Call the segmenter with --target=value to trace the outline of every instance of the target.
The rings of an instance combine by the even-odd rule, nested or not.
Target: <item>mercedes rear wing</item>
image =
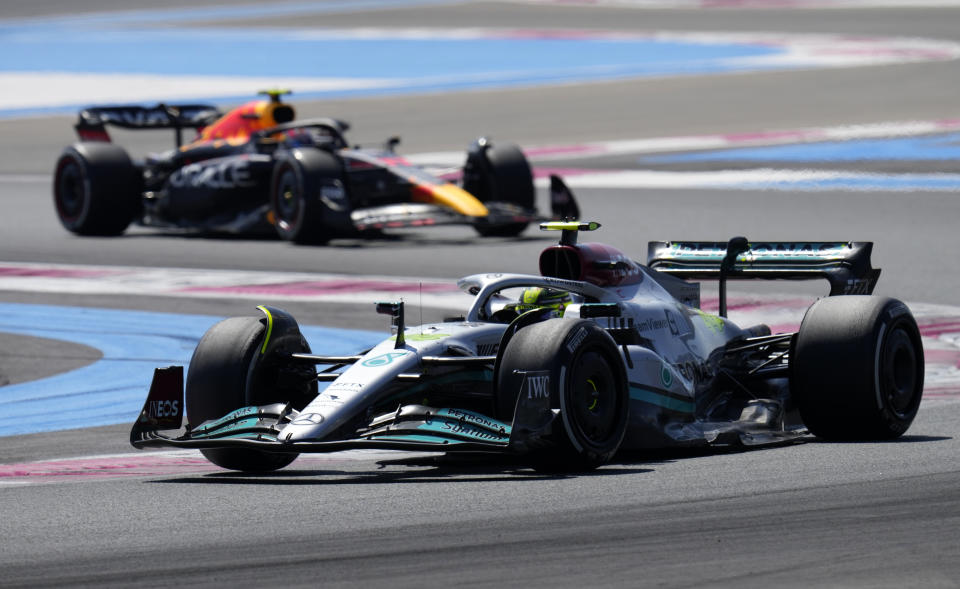
[[[215,106],[206,104],[161,104],[146,106],[129,105],[94,107],[81,110],[75,128],[80,139],[84,141],[112,141],[106,129],[107,125],[129,129],[174,129],[176,133],[176,146],[182,145],[182,129],[193,129],[199,131],[218,118],[222,114]]]
[[[826,279],[830,285],[830,296],[850,294],[872,294],[881,271],[871,267],[872,242],[750,242],[744,237],[736,237],[727,242],[663,241],[650,242],[648,246],[648,266],[660,272],[686,279],[715,279],[720,281],[721,316],[726,314],[725,279],[780,279],[793,280]]]

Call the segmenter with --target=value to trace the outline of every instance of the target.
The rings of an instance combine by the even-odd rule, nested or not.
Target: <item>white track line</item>
[[[755,190],[820,191],[826,190],[928,193],[956,192],[960,183],[960,174],[881,174],[844,171],[770,169],[764,168],[745,170],[697,171],[676,172],[670,171],[637,171],[633,170],[592,172],[561,172],[566,184],[573,188],[647,189],[654,188],[669,189],[686,188]],[[543,178],[536,181],[538,187],[545,188],[549,187],[549,179]]]
[[[427,307],[463,310],[471,298],[457,289],[455,280],[415,279],[380,276],[359,276],[340,274],[225,270],[52,264],[0,262],[0,290],[11,291],[98,295],[117,294],[139,296],[165,296],[195,298],[214,298],[300,300],[323,302],[373,303],[387,299],[409,299],[416,296]]]
[[[650,9],[768,9],[772,10],[789,9],[821,10],[826,9],[866,9],[889,8],[913,8],[960,7],[960,0],[514,0],[514,3],[527,4],[540,4],[568,6]]]
[[[893,37],[863,37],[817,34],[795,34],[771,32],[642,32],[594,31],[582,29],[416,28],[361,28],[357,29],[295,30],[277,31],[277,37],[288,41],[340,39],[380,40],[405,39],[499,40],[508,39],[579,39],[593,41],[642,41],[729,45],[734,44],[774,47],[780,50],[769,55],[719,60],[717,73],[776,70],[851,67],[960,59],[960,44],[951,41]],[[285,86],[303,93],[320,93],[364,90],[375,91],[406,91],[438,85],[442,87],[455,83],[516,82],[511,72],[465,72],[458,76],[425,74],[392,78],[364,78],[361,71],[355,76],[334,78],[299,76],[273,78],[262,76],[217,76],[170,74],[83,73],[58,71],[38,72],[0,72],[0,87],[17,88],[17,92],[0,93],[0,112],[36,109],[54,109],[86,104],[183,100],[207,100],[245,95],[253,88]],[[593,79],[604,67],[600,65],[585,69],[584,79]],[[685,75],[682,71],[666,71],[654,77]],[[651,74],[628,72],[628,77],[645,77]],[[546,84],[570,81],[565,75]]]
[[[525,155],[536,163],[560,160],[573,160],[615,155],[623,155],[694,151],[740,147],[768,146],[816,142],[890,138],[937,133],[945,133],[960,130],[960,119],[942,119],[926,121],[902,121],[868,124],[720,134],[711,134],[585,142],[576,144],[559,144],[535,146],[524,148]],[[463,164],[464,152],[430,152],[410,155],[405,157],[414,164],[442,166],[458,166]]]

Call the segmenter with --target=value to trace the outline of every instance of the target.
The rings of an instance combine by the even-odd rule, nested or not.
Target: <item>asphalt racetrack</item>
[[[77,327],[96,345],[66,341],[55,328],[30,332],[17,318],[46,313],[65,326],[93,316],[185,321],[200,331],[217,317],[254,312],[257,303],[290,309],[301,323],[318,328],[387,332],[364,292],[319,290],[303,296],[223,290],[223,296],[185,296],[174,282],[240,272],[247,280],[319,273],[341,282],[419,285],[409,296],[421,301],[424,319],[437,319],[450,309],[413,293],[445,280],[484,271],[534,272],[538,251],[556,238],[531,229],[521,239],[478,239],[468,227],[394,232],[374,240],[343,239],[324,247],[297,247],[269,239],[192,236],[134,227],[123,238],[78,238],[64,231],[54,217],[49,178],[58,153],[73,140],[70,90],[53,91],[68,65],[43,63],[37,36],[66,44],[72,37],[44,27],[73,15],[101,30],[106,43],[115,27],[143,26],[184,42],[253,30],[339,31],[333,38],[355,51],[358,40],[439,34],[485,43],[490,30],[534,48],[546,38],[570,40],[615,32],[645,51],[653,33],[690,50],[688,45],[750,52],[750,60],[695,56],[683,65],[664,61],[658,73],[602,56],[550,63],[552,74],[531,80],[529,72],[453,83],[451,71],[472,69],[494,46],[467,47],[459,65],[437,62],[435,77],[406,64],[396,77],[371,55],[356,56],[373,71],[379,91],[358,90],[374,81],[348,79],[351,53],[325,57],[341,78],[292,95],[301,117],[328,115],[352,121],[351,140],[366,144],[402,136],[401,151],[439,164],[481,134],[523,145],[539,173],[563,172],[579,198],[584,217],[603,223],[594,238],[644,258],[649,239],[874,240],[874,265],[884,269],[877,292],[907,300],[924,330],[928,372],[925,399],[915,424],[901,440],[849,445],[815,441],[750,451],[628,453],[590,475],[545,476],[503,460],[361,452],[310,456],[273,475],[239,475],[209,465],[196,452],[135,452],[122,415],[97,428],[83,416],[99,409],[64,393],[41,406],[50,428],[0,434],[0,586],[957,587],[960,577],[960,2],[241,2],[205,12],[208,1],[165,2],[165,12],[147,12],[150,3],[106,0],[32,2],[0,7],[0,427],[10,427],[23,399],[13,397],[67,380],[80,389],[97,383],[81,382],[84,369],[134,362],[101,345],[117,326]],[[138,155],[171,147],[167,136],[116,134],[117,140]],[[804,285],[765,285],[761,296],[786,299],[816,295]],[[95,71],[97,85],[76,80],[78,97],[102,92],[111,72]],[[118,82],[117,92],[148,96],[152,87]],[[184,83],[154,72],[157,93]],[[167,362],[168,354],[148,348],[135,360]],[[240,100],[236,94],[197,91],[196,98]],[[748,285],[735,285],[735,299],[754,302]],[[183,334],[180,351],[188,356],[198,336]],[[198,54],[195,61],[229,62],[231,56]],[[270,53],[285,72],[285,53]],[[531,57],[529,71],[549,70]]]

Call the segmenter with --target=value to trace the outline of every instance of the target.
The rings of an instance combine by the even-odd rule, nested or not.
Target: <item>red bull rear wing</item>
[[[154,106],[124,105],[91,107],[80,111],[75,128],[80,139],[86,141],[110,141],[110,137],[106,129],[107,125],[129,129],[174,129],[177,133],[177,146],[181,144],[180,132],[184,129],[200,130],[220,116],[220,111],[214,106],[206,104],[158,104]]]
[[[667,241],[650,242],[648,248],[648,265],[661,272],[686,279],[764,279],[783,279],[792,280],[825,279],[830,283],[830,295],[857,294],[871,294],[880,275],[880,269],[872,268],[870,258],[873,242],[751,242],[739,236],[727,242]]]

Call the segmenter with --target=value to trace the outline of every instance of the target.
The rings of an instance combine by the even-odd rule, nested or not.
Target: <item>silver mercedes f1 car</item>
[[[554,222],[541,227],[562,231],[560,241],[539,254],[540,275],[480,274],[460,279],[459,287],[474,297],[465,315],[440,323],[406,326],[403,302],[377,303],[376,311],[392,316],[392,336],[353,357],[313,355],[294,318],[281,310],[260,306],[261,316],[229,318],[213,326],[198,343],[183,383],[183,367],[157,368],[146,402],[130,433],[132,445],[198,448],[213,464],[239,471],[276,470],[289,464],[301,453],[370,448],[444,452],[475,451],[512,453],[538,469],[591,469],[610,461],[620,449],[705,445],[758,445],[779,443],[811,434],[829,440],[886,440],[903,435],[917,414],[923,388],[924,360],[919,331],[909,308],[899,300],[871,295],[880,271],[870,266],[871,242],[751,242],[739,237],[726,242],[652,242],[644,265],[607,244],[578,243],[579,232],[598,229],[598,223]],[[739,326],[726,317],[726,280],[826,278],[831,293],[809,307],[797,333],[774,333],[765,325]],[[718,316],[701,310],[699,279],[719,280],[720,307]]]

